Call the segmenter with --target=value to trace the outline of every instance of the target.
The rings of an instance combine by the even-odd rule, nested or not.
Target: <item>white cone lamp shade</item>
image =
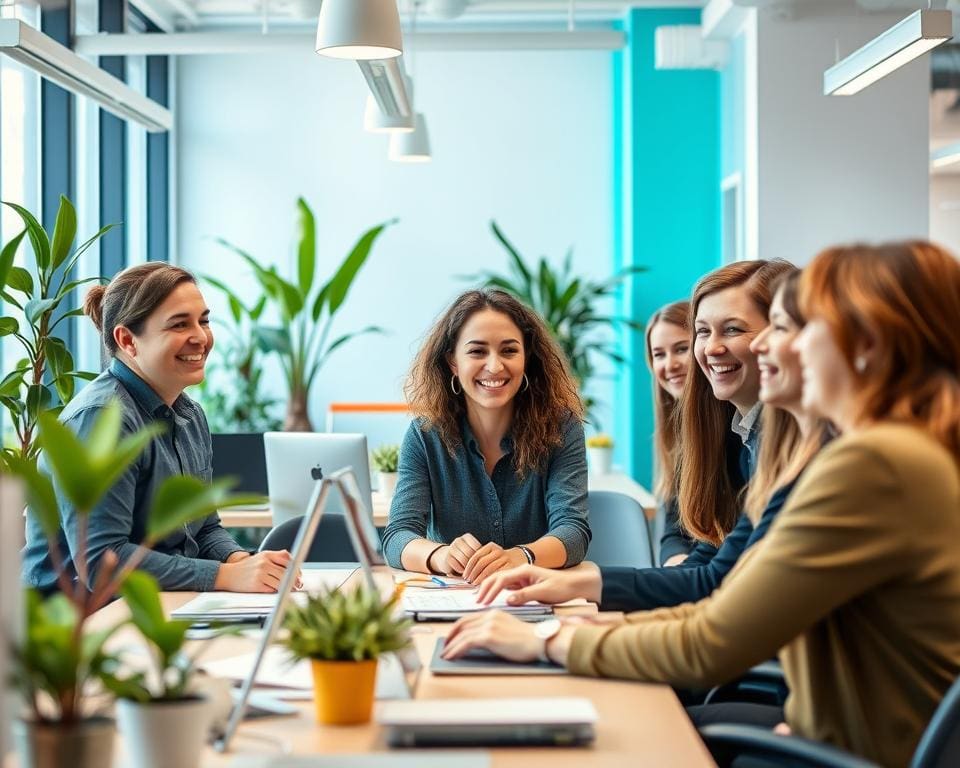
[[[430,162],[432,158],[427,127],[425,117],[422,113],[416,113],[415,118],[414,131],[407,133],[395,133],[390,136],[389,159],[397,162],[420,163]]]
[[[358,60],[372,60],[393,58],[402,54],[402,36],[396,0],[323,0],[320,10],[315,48],[316,52],[329,57]]]

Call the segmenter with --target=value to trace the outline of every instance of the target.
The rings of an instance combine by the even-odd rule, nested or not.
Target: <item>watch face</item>
[[[550,619],[536,624],[534,630],[535,636],[541,639],[549,639],[559,632],[562,625],[558,619]]]

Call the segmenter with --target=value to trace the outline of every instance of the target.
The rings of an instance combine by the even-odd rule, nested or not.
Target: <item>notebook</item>
[[[484,649],[473,649],[460,659],[452,660],[442,659],[441,654],[445,645],[445,638],[438,638],[430,664],[430,670],[435,675],[562,675],[567,673],[565,668],[550,662],[535,661],[527,663],[510,661]]]
[[[384,727],[388,744],[395,747],[460,746],[575,746],[591,743],[595,737],[594,727],[598,716],[591,700],[575,697],[554,697],[549,698],[459,699],[408,700],[382,702],[378,707],[376,719]]]

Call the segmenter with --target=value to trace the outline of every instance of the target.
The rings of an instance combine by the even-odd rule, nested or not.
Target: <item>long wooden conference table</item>
[[[424,667],[414,693],[416,699],[579,696],[591,699],[599,715],[594,745],[587,747],[561,748],[506,748],[489,750],[493,768],[530,768],[537,765],[555,768],[591,766],[617,768],[625,766],[714,766],[714,762],[669,686],[569,676],[432,676],[427,666],[437,639],[450,631],[451,623],[420,624],[412,636]],[[278,748],[256,740],[268,736],[294,755],[388,752],[377,722],[359,726],[321,726],[315,723],[312,702],[301,702],[299,715],[257,719],[242,723],[230,754],[222,755],[209,748],[203,766],[229,766],[236,754],[281,754]],[[232,657],[251,652],[257,647],[255,637],[218,637],[203,659]],[[91,627],[105,627],[124,620],[129,615],[123,601],[116,601],[91,618]],[[192,593],[164,593],[163,606],[169,612],[196,596]],[[129,647],[140,639],[133,628],[120,631],[110,644]],[[122,744],[118,744],[115,765],[131,765]],[[357,570],[344,586],[359,582],[362,573]]]

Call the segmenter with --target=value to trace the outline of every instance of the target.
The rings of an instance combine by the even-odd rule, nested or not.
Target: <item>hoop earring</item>
[[[525,372],[523,375],[524,387],[519,391],[524,392],[525,392],[530,389],[530,382]]]
[[[450,381],[450,388],[455,396],[459,396],[463,392],[462,385],[458,392],[455,386],[455,382],[458,380],[456,374],[452,374]]]

